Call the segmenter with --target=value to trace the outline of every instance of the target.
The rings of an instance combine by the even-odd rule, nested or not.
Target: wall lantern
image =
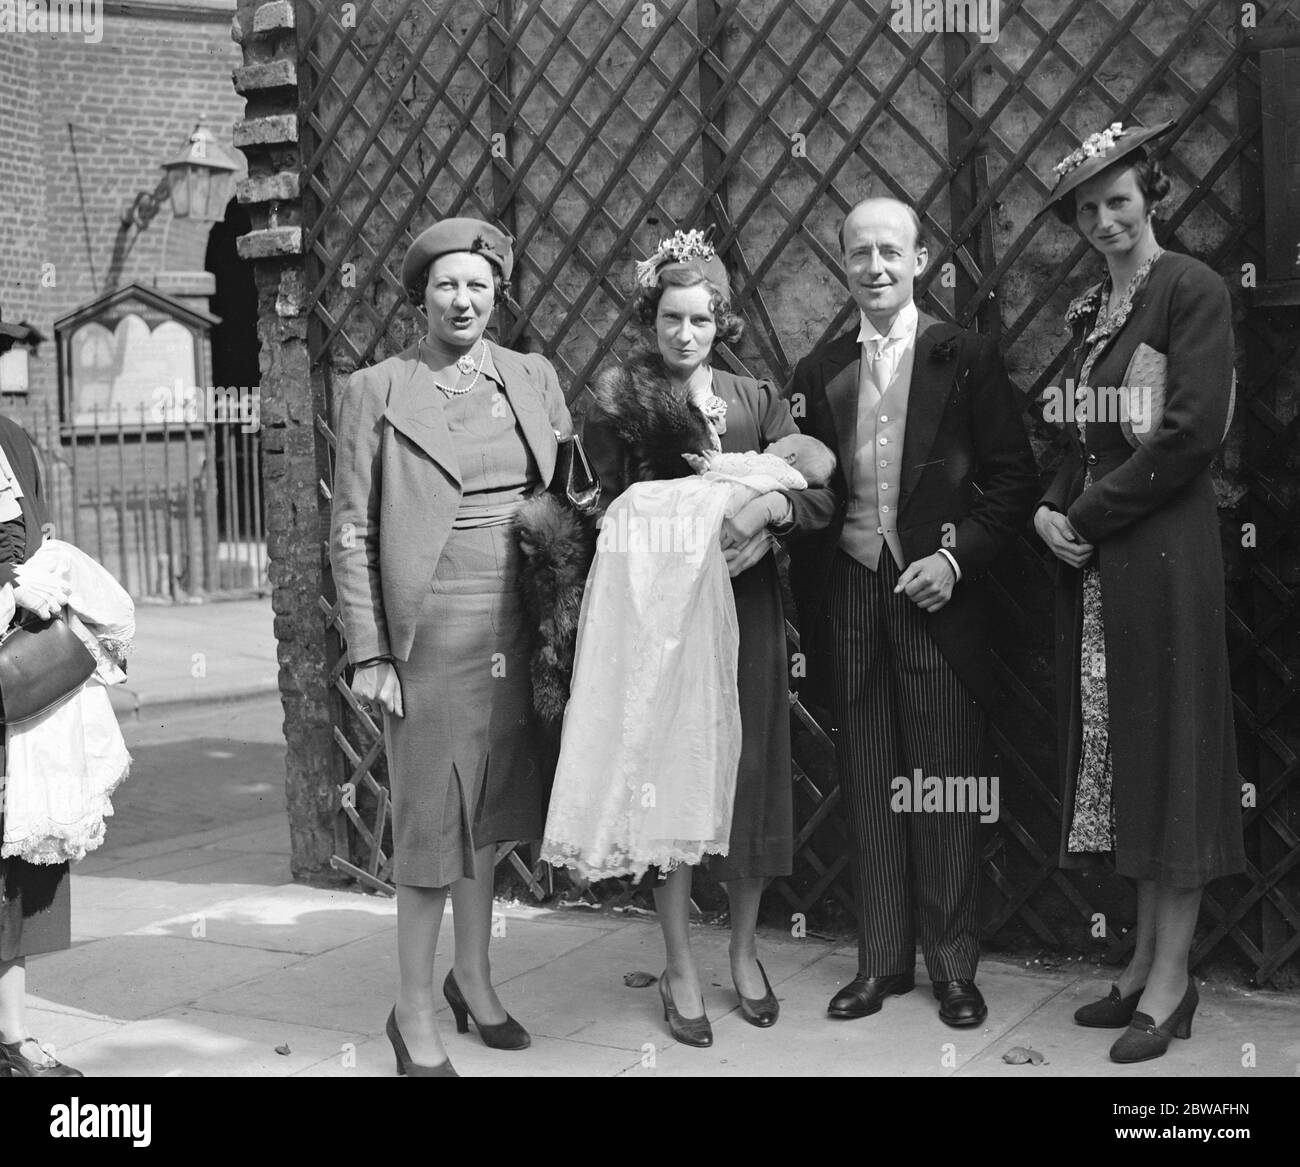
[[[240,168],[218,143],[201,118],[180,153],[160,166],[165,174],[153,191],[140,191],[122,217],[123,226],[134,225],[142,232],[146,228],[164,204],[170,199],[174,217],[216,222],[224,216],[233,175]]]

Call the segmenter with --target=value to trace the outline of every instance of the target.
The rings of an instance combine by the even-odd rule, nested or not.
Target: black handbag
[[[590,516],[598,510],[601,490],[600,483],[592,469],[579,436],[575,434],[564,438],[557,433],[557,449],[556,466],[550,487],[551,492],[557,494],[580,514]]]
[[[12,625],[0,637],[0,722],[12,725],[30,720],[44,713],[72,695],[93,675],[97,664],[95,657],[63,618],[57,616],[46,620],[33,620]]]

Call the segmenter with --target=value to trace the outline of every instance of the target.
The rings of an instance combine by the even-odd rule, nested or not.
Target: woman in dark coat
[[[524,499],[550,482],[556,462],[557,436],[573,429],[555,371],[546,359],[501,348],[483,336],[494,306],[505,297],[513,261],[510,237],[486,222],[458,217],[435,224],[415,239],[403,262],[402,279],[412,303],[427,312],[427,333],[415,347],[352,375],[340,404],[332,518],[331,561],[358,699],[382,707],[392,796],[400,990],[386,1027],[400,1074],[454,1077],[435,1023],[434,960],[448,887],[454,908],[455,958],[442,989],[462,1033],[471,1018],[486,1045],[519,1051],[530,1044],[529,1034],[505,1011],[491,983],[489,957],[496,844],[540,837],[542,821],[541,745],[529,680],[530,635],[517,594],[518,551],[511,522]]]
[[[679,233],[639,272],[638,311],[642,323],[653,331],[657,348],[599,376],[583,429],[584,443],[602,487],[601,506],[606,506],[634,482],[683,477],[692,473],[681,453],[709,451],[714,435],[722,452],[757,451],[798,430],[787,403],[771,383],[735,376],[710,366],[713,344],[738,341],[743,324],[730,310],[726,269],[697,233]],[[811,487],[807,490],[764,494],[723,524],[722,539],[733,589],[739,632],[738,676],[741,744],[728,853],[709,857],[710,871],[725,884],[730,902],[732,975],[744,1019],[761,1028],[776,1023],[779,1006],[757,956],[755,931],[762,892],[768,881],[791,872],[793,833],[787,652],[784,619],[771,533],[789,534],[824,526],[833,507],[829,488]],[[667,967],[660,988],[674,1037],[693,1046],[711,1044],[711,1032],[689,943],[689,908],[693,867],[683,864],[667,874],[654,895],[667,950]]]
[[[57,1061],[27,1033],[25,1009],[25,963],[28,956],[70,948],[70,905],[69,864],[36,865],[19,858],[0,858],[0,1076],[81,1076],[79,1072]],[[11,420],[0,415],[0,448],[5,466],[0,467],[0,613],[6,626],[18,608],[44,619],[61,609],[68,596],[66,583],[24,570],[20,567],[42,541],[46,515],[36,450],[27,432]],[[0,797],[0,834],[3,827],[3,801]],[[3,730],[0,726],[0,759],[3,755]]]
[[[1106,999],[1076,1012],[1079,1025],[1128,1029],[1111,1048],[1112,1060],[1127,1062],[1161,1056],[1173,1037],[1188,1037],[1198,995],[1186,965],[1205,883],[1245,868],[1224,620],[1225,604],[1218,517],[1210,469],[1230,418],[1234,368],[1230,299],[1215,272],[1188,256],[1164,252],[1155,241],[1151,213],[1170,183],[1141,147],[1169,124],[1148,129],[1109,127],[1061,164],[1050,204],[1062,222],[1072,225],[1107,260],[1108,278],[1070,305],[1076,347],[1062,407],[1070,448],[1034,519],[1037,531],[1058,558],[1058,703],[1064,808],[1062,863],[1071,867],[1110,852],[1117,871],[1138,883],[1138,915],[1133,957]]]

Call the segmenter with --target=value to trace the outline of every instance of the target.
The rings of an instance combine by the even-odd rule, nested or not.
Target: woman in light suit
[[[555,370],[544,357],[505,350],[483,336],[494,306],[504,300],[512,267],[511,237],[487,223],[460,217],[439,222],[418,236],[403,260],[402,280],[411,301],[428,315],[428,331],[418,344],[350,378],[339,409],[330,559],[358,698],[383,709],[393,811],[400,990],[386,1027],[400,1072],[414,1076],[455,1076],[435,1024],[434,959],[447,888],[451,887],[456,956],[442,988],[462,1033],[472,1017],[484,1042],[497,1049],[524,1049],[530,1036],[505,1010],[491,985],[489,959],[495,843],[540,837],[545,812],[528,661],[530,638],[516,594],[517,550],[510,523],[521,501],[550,482],[556,462],[557,436],[573,430]]]

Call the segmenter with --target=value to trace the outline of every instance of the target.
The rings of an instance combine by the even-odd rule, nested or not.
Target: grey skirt
[[[516,580],[519,553],[511,524],[451,531],[426,597],[408,661],[396,663],[405,716],[384,716],[394,827],[394,882],[410,886],[443,887],[462,877],[473,877],[473,852],[489,844],[540,838],[543,824],[542,740],[532,707],[529,665],[532,638],[518,598]]]

